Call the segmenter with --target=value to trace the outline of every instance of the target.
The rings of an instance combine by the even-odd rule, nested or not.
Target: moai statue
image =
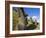
[[[14,28],[15,30],[24,30],[26,25],[25,24],[26,24],[26,18],[25,17],[26,17],[25,13],[24,13],[23,8],[14,8],[15,11],[17,11],[15,12],[17,14],[16,16],[14,16],[14,18],[19,18],[15,20],[15,19],[14,19],[14,21],[19,21],[17,23],[14,23],[15,28]],[[17,15],[19,15],[17,16]]]

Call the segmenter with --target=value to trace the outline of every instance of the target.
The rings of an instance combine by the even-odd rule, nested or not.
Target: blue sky
[[[39,16],[40,14],[40,8],[24,8],[25,13],[27,13],[29,17],[30,15],[31,17],[34,16]]]

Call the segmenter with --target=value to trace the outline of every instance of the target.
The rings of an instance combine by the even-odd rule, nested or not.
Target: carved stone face
[[[13,21],[14,19],[13,23],[14,22],[15,29],[22,30],[24,30],[25,26],[25,18],[23,14],[22,9],[18,8],[12,8],[14,9],[13,12],[14,10],[13,14],[14,12],[13,17]]]

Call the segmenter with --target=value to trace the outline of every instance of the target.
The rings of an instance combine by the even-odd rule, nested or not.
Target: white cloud
[[[35,19],[37,22],[40,22],[40,20],[39,16],[31,16],[33,17],[28,16],[27,19],[28,19],[32,18],[35,23]]]
[[[38,16],[33,16],[32,18],[34,22],[36,20],[38,23],[40,20]]]
[[[30,19],[30,16],[28,16],[27,19]]]
[[[37,21],[37,16],[33,16],[32,19],[36,19]]]
[[[37,22],[40,22],[40,19],[38,19]]]

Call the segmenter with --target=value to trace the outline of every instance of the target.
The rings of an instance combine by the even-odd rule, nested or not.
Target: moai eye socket
[[[18,8],[17,7],[13,7],[13,10],[16,12],[18,12]]]

